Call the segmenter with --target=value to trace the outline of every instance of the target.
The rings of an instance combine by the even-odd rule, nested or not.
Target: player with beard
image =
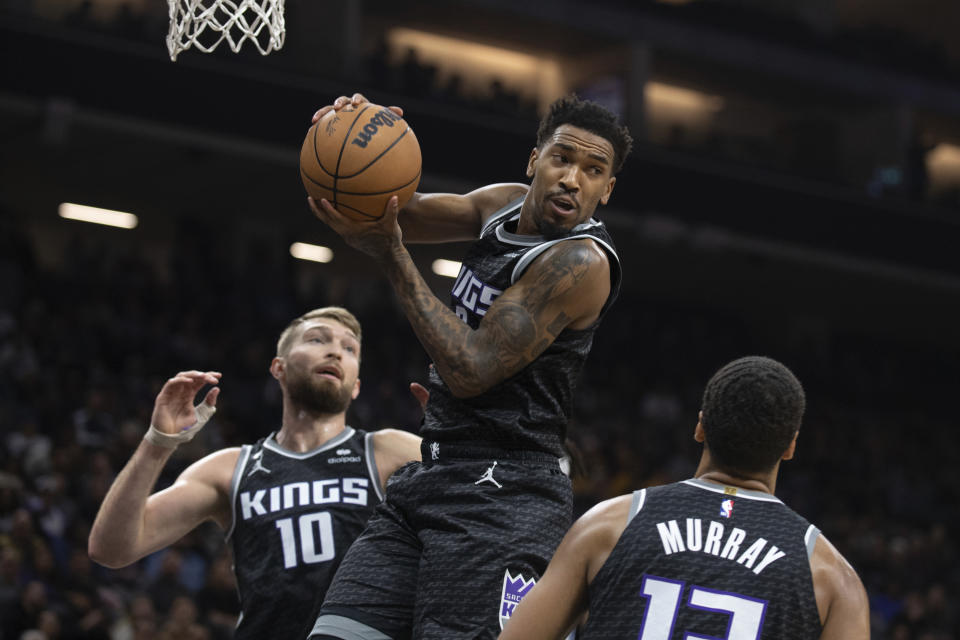
[[[416,194],[400,211],[394,197],[378,221],[355,221],[340,214],[329,201],[309,202],[316,215],[356,248],[371,256],[383,268],[411,325],[433,362],[423,426],[422,464],[410,464],[393,477],[384,502],[347,555],[330,588],[312,638],[470,640],[496,637],[519,599],[539,577],[572,520],[572,490],[560,464],[576,384],[598,326],[620,288],[620,264],[611,237],[593,213],[611,197],[617,174],[631,149],[631,138],[612,113],[594,103],[570,97],[556,101],[542,120],[525,168],[531,184],[491,184],[466,194]],[[440,242],[474,240],[453,287],[450,307],[433,294],[410,257],[404,242]],[[367,100],[358,94],[317,111],[315,120],[333,109],[357,108]]]
[[[221,526],[232,548],[241,609],[235,638],[305,638],[336,568],[383,495],[387,478],[403,464],[420,458],[420,437],[391,428],[369,433],[347,426],[345,412],[359,392],[361,329],[355,317],[342,307],[315,309],[292,321],[280,336],[270,371],[283,392],[281,428],[254,444],[227,448],[210,454],[187,468],[169,488],[150,494],[166,462],[179,444],[191,440],[215,411],[221,373],[185,370],[167,381],[157,397],[149,431],[106,495],[89,535],[90,557],[111,568],[122,567],[173,543],[206,520]],[[207,385],[214,385],[197,407],[193,404],[195,396]]]

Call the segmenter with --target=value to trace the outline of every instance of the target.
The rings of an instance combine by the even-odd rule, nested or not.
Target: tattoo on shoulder
[[[534,297],[541,305],[558,294],[575,287],[585,279],[592,268],[600,264],[600,257],[595,249],[585,242],[577,241],[566,241],[558,244],[551,248],[546,260],[541,260],[535,272],[536,278],[534,292]]]

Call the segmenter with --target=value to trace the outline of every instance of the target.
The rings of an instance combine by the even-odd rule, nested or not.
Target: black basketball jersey
[[[725,486],[694,479],[635,492],[629,524],[589,587],[589,617],[578,639],[680,640],[686,638],[722,638],[728,640],[815,640],[822,631],[814,593],[809,561],[819,530],[770,494]]]
[[[430,373],[429,387],[431,393],[421,433],[424,438],[440,442],[479,443],[515,449],[542,450],[558,456],[564,455],[562,445],[572,408],[573,392],[600,322],[600,318],[589,327],[581,330],[564,329],[541,355],[516,374],[477,396],[464,399],[455,397],[432,367]],[[516,282],[535,258],[557,243],[576,239],[591,238],[607,253],[610,262],[611,291],[602,311],[602,316],[619,292],[621,269],[614,245],[603,223],[593,219],[576,226],[567,235],[551,239],[514,233],[523,201],[522,197],[490,217],[482,229],[480,239],[470,248],[452,289],[451,304],[456,314],[473,329],[477,329],[488,308],[501,293]]]
[[[235,634],[237,639],[306,638],[315,613],[347,549],[363,529],[367,520],[382,497],[370,434],[348,427],[344,431],[313,451],[296,453],[285,450],[277,442],[273,434],[253,445],[243,445],[234,473],[231,488],[232,524],[226,538],[232,545],[241,611]]]

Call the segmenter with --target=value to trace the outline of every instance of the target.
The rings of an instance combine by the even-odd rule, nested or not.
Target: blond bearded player
[[[328,307],[312,311],[292,321],[281,335],[270,370],[283,392],[283,407],[281,428],[255,444],[218,450],[193,464],[168,488],[150,495],[161,471],[177,445],[192,438],[214,412],[220,389],[214,386],[196,408],[192,400],[203,387],[220,383],[220,372],[183,371],[166,382],[156,399],[150,430],[106,495],[90,534],[89,552],[92,559],[109,567],[123,567],[174,542],[203,522],[214,521],[224,530],[233,552],[241,609],[235,638],[304,638],[308,632],[315,604],[320,602],[344,554],[382,498],[387,478],[404,463],[420,458],[420,437],[391,428],[369,433],[347,426],[345,412],[359,392],[361,328],[355,317],[343,308]]]

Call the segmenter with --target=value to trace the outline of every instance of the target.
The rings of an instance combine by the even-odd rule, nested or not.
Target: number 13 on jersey
[[[768,601],[751,598],[738,594],[712,590],[691,584],[686,607],[698,610],[729,614],[729,622],[724,640],[759,640]],[[648,601],[638,640],[670,640],[681,604],[685,583],[655,576],[645,575],[640,592]],[[688,632],[682,637],[686,640],[719,640],[712,636],[704,636]]]

